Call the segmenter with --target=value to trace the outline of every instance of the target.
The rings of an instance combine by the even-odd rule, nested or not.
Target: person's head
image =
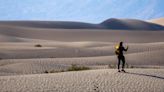
[[[123,42],[120,42],[120,46],[123,46]]]

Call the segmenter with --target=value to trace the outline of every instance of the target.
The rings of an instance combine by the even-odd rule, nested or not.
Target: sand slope
[[[0,75],[7,75],[24,74],[43,73],[47,70],[60,70],[67,69],[73,64],[81,65],[90,67],[99,68],[100,65],[102,69],[103,68],[108,68],[109,63],[110,64],[115,66],[117,63],[117,58],[114,52],[114,47],[117,43],[99,42],[52,42],[48,41],[50,42],[38,42],[44,47],[34,47],[34,45],[38,43],[34,42],[29,42],[13,43],[9,42],[5,43],[4,42],[0,44],[1,45],[0,50],[1,50],[0,55],[1,60],[0,61],[0,71],[1,71]],[[139,66],[144,66],[148,65],[155,66],[163,66],[164,64],[163,60],[164,48],[164,44],[163,42],[159,42],[153,43],[155,42],[151,43],[132,43],[124,44],[129,46],[129,50],[126,54],[125,52],[126,60],[128,65]]]
[[[163,92],[164,90],[163,85],[164,87],[164,70],[162,69],[153,70],[151,69],[133,69],[128,70],[127,69],[128,73],[119,73],[114,70],[107,69],[105,70],[96,70],[77,72],[71,72],[61,73],[51,74],[31,75],[11,76],[4,76],[0,77],[0,84],[1,84],[0,88],[1,92],[26,92],[28,89],[28,92]]]
[[[164,50],[164,32],[159,25],[154,24],[137,20],[125,19],[111,19],[103,22],[99,24],[79,23],[75,22],[52,22],[34,21],[0,22],[0,92],[67,92],[164,92],[164,64],[163,60]],[[128,52],[125,52],[126,62],[126,66],[141,67],[148,69],[126,69],[129,73],[118,73],[116,69],[108,69],[112,67],[116,68],[117,62],[117,57],[114,52],[115,45],[121,41],[125,41],[124,47],[129,46]],[[65,72],[49,74],[45,74],[45,71],[58,71],[67,70],[73,63],[79,66],[83,66],[91,68],[92,70],[83,71],[77,72]],[[36,47],[39,43],[42,47]],[[68,25],[66,24],[71,23]]]
[[[154,23],[161,25],[163,25],[164,27],[164,18],[158,18],[160,19],[155,19],[148,21]]]
[[[152,31],[142,31],[121,30],[101,30],[95,29],[97,30],[91,29],[51,29],[31,28],[27,28],[8,26],[0,26],[0,37],[1,37],[0,41],[2,42],[8,41],[12,42],[15,41],[22,42],[22,39],[19,38],[23,38],[36,39],[45,40],[64,41],[74,42],[81,41],[91,41],[110,42],[118,42],[122,40],[122,41],[134,43],[136,42],[139,43],[144,42],[142,43],[155,42],[162,42],[163,40],[164,31],[158,31],[160,32]]]
[[[0,71],[1,71],[0,75],[6,75],[27,74],[31,74],[36,73],[34,74],[42,73],[46,70],[59,70],[66,69],[73,64],[82,65],[97,68],[109,68],[107,67],[109,64],[116,65],[117,63],[117,58],[114,52],[114,46],[120,41],[124,41],[126,47],[127,45],[130,47],[128,52],[124,54],[126,54],[126,60],[129,65],[137,65],[164,66],[163,58],[164,50],[164,45],[163,41],[164,37],[164,31],[146,31],[114,30],[108,30],[74,29],[56,29],[38,28],[22,27],[6,25],[7,26],[0,26],[0,58],[3,60],[0,60]],[[35,47],[36,43],[41,45],[44,47]]]

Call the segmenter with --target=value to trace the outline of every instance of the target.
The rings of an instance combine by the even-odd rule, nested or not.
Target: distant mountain
[[[27,27],[44,28],[51,28],[68,29],[107,29],[124,30],[164,30],[164,26],[153,23],[143,21],[134,19],[118,19],[112,18],[107,20],[106,20],[99,24],[84,23],[80,22],[76,22],[60,21],[1,21],[0,24],[1,25],[19,26]]]

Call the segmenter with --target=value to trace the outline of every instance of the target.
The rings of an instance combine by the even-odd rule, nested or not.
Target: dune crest
[[[121,19],[111,18],[106,20],[101,23],[97,24],[87,23],[78,22],[64,21],[0,21],[0,26],[2,25],[19,26],[27,27],[42,28],[48,28],[52,29],[56,28],[61,29],[107,29],[124,30],[164,30],[164,26],[152,23],[139,20],[133,19]]]

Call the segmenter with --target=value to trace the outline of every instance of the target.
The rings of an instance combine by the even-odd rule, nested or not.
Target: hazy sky
[[[78,21],[87,22],[98,23],[104,21],[105,19],[112,18],[129,18],[142,19],[146,20],[151,19],[162,17],[164,17],[164,0],[0,0],[0,20],[48,20],[55,21],[53,20],[62,21]]]

